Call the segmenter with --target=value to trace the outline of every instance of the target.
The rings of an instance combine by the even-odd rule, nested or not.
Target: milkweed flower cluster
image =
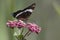
[[[20,38],[23,38],[31,32],[32,33],[33,32],[37,34],[41,32],[41,26],[40,28],[37,24],[28,22],[26,24],[24,21],[20,20],[16,20],[12,21],[8,20],[8,22],[6,24],[7,26],[13,29],[15,28],[15,27],[19,29],[22,28],[27,28],[28,30],[28,32],[24,35],[22,34],[23,30],[22,30],[20,35],[20,30],[18,35],[15,31],[15,33],[13,33],[19,37],[16,38],[21,39],[19,38],[21,34],[22,37]]]
[[[39,33],[41,30],[41,26],[39,29],[39,26],[37,24],[33,23],[27,23],[27,28],[32,32],[33,32]]]
[[[13,28],[15,27],[13,26],[16,26],[15,22],[13,21],[8,20],[8,22],[6,23],[8,27]]]
[[[17,20],[11,21],[10,20],[6,23],[8,27],[12,28],[16,27],[20,28],[25,26],[27,24],[25,23],[21,20]]]
[[[40,28],[37,24],[33,23],[26,23],[21,20],[17,20],[11,21],[10,20],[7,22],[7,26],[11,28],[17,27],[18,28],[26,27],[27,28],[32,32],[39,33],[41,30],[41,26]]]

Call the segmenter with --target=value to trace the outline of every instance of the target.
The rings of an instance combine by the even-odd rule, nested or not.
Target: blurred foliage
[[[56,1],[55,3],[54,1],[53,6],[56,11],[59,16],[60,14],[60,3],[59,5]]]

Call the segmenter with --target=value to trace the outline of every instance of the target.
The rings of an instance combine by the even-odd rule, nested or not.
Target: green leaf
[[[23,38],[23,35],[19,35],[18,38],[20,40],[24,39]]]

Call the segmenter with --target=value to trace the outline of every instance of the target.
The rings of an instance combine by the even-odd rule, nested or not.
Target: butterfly
[[[13,13],[13,17],[17,19],[22,19],[20,18],[25,19],[29,18],[32,13],[34,9],[36,4],[34,3],[32,4],[31,5],[27,7],[22,10],[19,10]]]

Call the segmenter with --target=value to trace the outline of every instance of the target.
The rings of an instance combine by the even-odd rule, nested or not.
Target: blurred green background
[[[6,24],[7,20],[11,20],[15,19],[12,17],[12,13],[18,10],[23,9],[35,2],[36,3],[36,7],[34,11],[31,16],[29,21],[37,23],[37,24],[43,28],[41,33],[38,35],[34,34],[34,33],[29,36],[30,37],[26,39],[31,40],[60,40],[60,0],[0,0],[0,40],[15,40],[14,36],[13,35],[14,30],[10,29],[7,27],[6,28]],[[45,30],[43,29],[47,27],[47,28],[49,29]]]

